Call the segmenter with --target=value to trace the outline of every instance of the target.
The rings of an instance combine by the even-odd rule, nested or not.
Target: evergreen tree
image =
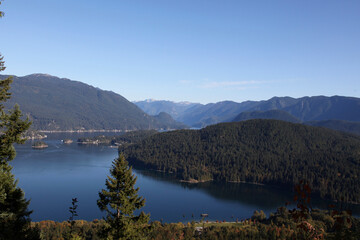
[[[29,217],[32,211],[28,211],[28,206],[29,202],[24,198],[24,194],[22,190],[17,187],[17,182],[14,178],[14,176],[5,166],[5,170],[1,165],[0,176],[0,239],[33,239],[33,234],[36,235],[30,227],[31,220]]]
[[[11,172],[12,168],[8,163],[15,158],[16,152],[13,144],[16,143],[21,144],[26,140],[21,137],[21,134],[29,128],[30,124],[29,120],[21,121],[21,112],[16,105],[12,111],[6,112],[3,103],[11,97],[9,91],[12,80],[8,78],[0,81],[0,162],[0,239],[29,239],[31,234],[30,223],[30,217],[31,211],[27,210],[29,203],[24,197],[23,191],[17,187],[17,182],[14,176]],[[0,56],[0,70],[4,70],[2,58]]]
[[[20,144],[25,142],[21,135],[28,129],[31,124],[28,119],[24,120],[21,119],[21,112],[16,104],[12,111],[5,111],[4,103],[12,96],[9,92],[12,79],[10,77],[0,81],[0,239],[38,239],[39,237],[37,232],[29,227],[31,221],[30,217],[31,211],[28,210],[29,201],[25,200],[23,191],[17,187],[17,182],[14,176],[11,172],[12,168],[8,163],[15,158],[16,152],[13,144],[16,143]],[[3,58],[0,54],[0,71],[6,70],[5,69]],[[0,11],[0,18],[4,13]]]
[[[0,19],[4,14],[1,10],[0,13]],[[0,0],[0,4],[1,6],[1,2],[4,0]],[[1,70],[1,64],[0,66],[0,72]],[[0,60],[2,60],[1,58]]]
[[[29,203],[24,197],[23,191],[17,187],[17,182],[14,176],[11,172],[12,168],[8,163],[15,158],[16,152],[13,144],[16,143],[21,144],[26,140],[21,137],[21,134],[29,128],[30,124],[29,120],[21,120],[21,112],[17,104],[12,111],[5,112],[4,102],[11,97],[9,91],[12,78],[8,78],[0,81],[0,164],[0,239],[27,239],[31,238],[30,219],[29,217],[32,212],[27,210]],[[0,59],[0,70],[4,70],[4,63],[1,56]]]
[[[137,216],[134,215],[134,211],[141,208],[145,205],[145,199],[137,195],[139,188],[134,188],[137,178],[132,173],[132,168],[128,166],[128,163],[125,159],[124,155],[120,154],[118,158],[113,161],[110,171],[111,176],[109,176],[105,184],[107,189],[102,189],[99,193],[99,199],[97,203],[101,211],[106,211],[107,216],[105,217],[106,226],[103,232],[104,237],[109,237],[113,239],[141,239],[143,236],[144,225],[148,223],[150,216],[142,212]]]

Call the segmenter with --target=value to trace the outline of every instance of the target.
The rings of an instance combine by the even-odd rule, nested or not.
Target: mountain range
[[[105,91],[80,82],[44,74],[33,74],[23,77],[15,77],[11,88],[12,98],[8,101],[6,106],[11,107],[16,103],[20,105],[21,111],[33,121],[32,128],[38,130],[46,130],[50,131],[57,130],[125,130],[156,129],[163,130],[184,128],[188,126],[198,128],[222,122],[242,121],[252,119],[274,119],[297,123],[303,123],[308,125],[319,126],[352,133],[360,134],[360,98],[341,96],[334,96],[330,97],[320,96],[296,98],[288,97],[274,97],[270,99],[261,101],[247,101],[239,103],[232,101],[227,101],[205,104],[186,102],[178,102],[150,100],[130,102],[122,96],[111,91]],[[0,79],[5,79],[7,75],[0,75]]]
[[[235,122],[244,121],[252,119],[272,119],[281,120],[294,123],[299,123],[302,121],[289,113],[285,111],[281,110],[269,110],[267,111],[257,111],[243,112],[236,116],[232,121]]]
[[[137,101],[133,102],[145,112],[150,115],[157,115],[162,112],[165,112],[169,114],[175,119],[176,119],[183,114],[186,110],[195,106],[200,106],[202,105],[198,103],[182,102],[175,102],[163,100],[159,100],[147,99],[143,101]]]
[[[38,130],[46,130],[50,131],[57,130],[61,131],[68,130],[127,130],[150,129],[164,129],[185,128],[184,124],[175,122],[168,114],[163,113],[158,116],[151,116],[147,114],[135,105],[120,95],[110,91],[105,91],[83,83],[53,76],[45,74],[33,74],[22,77],[13,76],[13,81],[10,91],[12,95],[11,99],[5,104],[8,107],[18,104],[24,115],[28,116],[32,123],[32,128]],[[0,80],[9,77],[6,75],[0,75]]]
[[[173,111],[168,113],[174,117],[174,119],[187,125],[193,127],[203,127],[222,122],[242,121],[252,119],[274,119],[325,127],[348,132],[359,133],[360,115],[360,98],[341,96],[334,96],[330,97],[322,96],[314,96],[312,97],[293,98],[289,97],[274,97],[268,100],[258,101],[247,101],[239,103],[231,101],[224,101],[216,103],[202,104],[187,104],[185,110],[183,107],[180,111],[173,113],[176,109],[177,103],[172,103],[167,101],[167,109],[171,108]],[[167,110],[157,103],[162,101],[144,101],[135,103],[146,112],[150,109],[155,112],[158,111],[165,111]]]

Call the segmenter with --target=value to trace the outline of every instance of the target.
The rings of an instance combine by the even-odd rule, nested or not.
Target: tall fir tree
[[[29,203],[30,202],[25,199],[23,191],[17,187],[17,182],[14,176],[11,172],[12,168],[8,163],[15,158],[16,153],[13,143],[23,144],[25,140],[22,135],[29,127],[31,123],[27,120],[22,120],[21,117],[22,116],[18,106],[16,104],[13,110],[7,112],[5,111],[4,102],[11,97],[9,91],[12,78],[8,78],[0,81],[0,162],[0,239],[32,239],[32,231],[30,228],[30,217],[31,211],[27,211]],[[0,70],[4,70],[4,63],[1,56],[0,59]]]
[[[106,189],[102,189],[99,193],[99,199],[97,203],[101,211],[106,211],[106,225],[103,231],[103,237],[113,239],[142,239],[144,236],[144,229],[149,220],[149,215],[142,212],[137,216],[134,215],[134,211],[141,208],[145,205],[145,199],[138,196],[138,192],[139,188],[135,188],[137,177],[132,174],[132,169],[128,164],[123,154],[120,154],[118,158],[113,161],[110,171],[110,175],[106,181]]]
[[[31,219],[30,218],[31,211],[28,210],[29,201],[25,199],[23,191],[17,185],[17,181],[11,172],[12,168],[8,163],[15,158],[16,152],[13,144],[16,143],[21,144],[26,140],[22,137],[22,133],[28,129],[31,124],[28,119],[24,120],[21,119],[22,115],[17,104],[12,111],[6,111],[4,104],[11,96],[10,89],[10,85],[12,81],[11,77],[10,77],[0,81],[0,239],[5,239],[9,240],[14,239],[38,239],[39,236],[36,230],[30,228]],[[5,69],[3,58],[0,54],[0,71],[6,70]],[[4,13],[0,11],[0,18]]]
[[[3,17],[4,14],[1,10],[0,13],[0,18]],[[3,0],[0,0],[0,6],[1,4]],[[1,70],[1,65],[0,68]]]

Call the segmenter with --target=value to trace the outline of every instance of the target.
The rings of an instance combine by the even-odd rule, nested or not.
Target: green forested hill
[[[161,122],[161,119],[150,116],[145,113],[135,105],[120,95],[110,91],[105,91],[80,82],[65,79],[43,74],[33,74],[23,77],[15,77],[11,87],[12,97],[8,103],[8,106],[18,103],[22,111],[25,115],[29,116],[33,123],[32,128],[39,130],[78,130],[85,129],[110,130],[114,129],[125,130],[172,128],[179,126],[168,120],[165,124]],[[5,78],[5,76],[0,75],[0,79]]]
[[[180,179],[186,179],[228,181],[243,181],[291,186],[303,179],[307,180],[314,191],[320,193],[322,197],[332,199],[343,199],[347,201],[360,202],[360,137],[321,128],[275,120],[250,120],[236,123],[224,123],[210,126],[200,130],[182,130],[162,133],[151,136],[140,143],[119,149],[127,155],[131,164],[174,173]]]

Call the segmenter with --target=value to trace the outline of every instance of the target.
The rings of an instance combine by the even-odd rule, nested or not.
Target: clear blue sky
[[[301,0],[295,1],[245,0],[113,0],[4,0],[1,7],[6,16],[0,20],[0,51],[5,58],[7,69],[1,73],[22,76],[34,73],[44,73],[80,81],[107,90],[111,90],[122,95],[131,101],[149,98],[207,103],[228,100],[238,101],[268,99],[274,96],[287,96],[296,97],[320,95],[339,95],[360,97],[360,0]]]

